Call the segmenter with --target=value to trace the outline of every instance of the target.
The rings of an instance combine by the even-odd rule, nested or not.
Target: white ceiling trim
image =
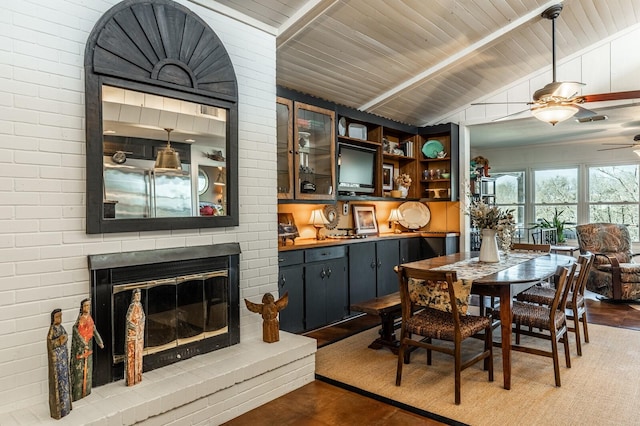
[[[234,9],[216,2],[213,0],[185,0],[191,3],[196,4],[210,10],[214,11],[232,19],[250,26],[264,32],[274,36],[278,35],[278,29],[272,26],[258,20],[250,17]]]
[[[276,39],[276,45],[278,48],[284,45],[311,24],[318,18],[322,16],[332,8],[340,0],[309,0],[294,14],[280,26],[278,35]]]
[[[434,74],[465,59],[467,57],[475,54],[483,48],[501,37],[533,19],[540,16],[544,10],[558,3],[558,0],[552,0],[539,7],[489,35],[434,66],[422,72],[400,84],[358,108],[358,109],[366,111],[384,104],[397,96],[400,96],[404,91],[409,90]]]

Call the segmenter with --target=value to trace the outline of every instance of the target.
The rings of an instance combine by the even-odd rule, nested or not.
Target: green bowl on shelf
[[[441,177],[444,179],[449,179],[451,175],[449,174],[451,173],[441,173]]]

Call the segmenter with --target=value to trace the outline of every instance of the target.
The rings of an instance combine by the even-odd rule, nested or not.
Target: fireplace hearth
[[[238,243],[96,255],[88,256],[91,277],[92,309],[95,324],[104,341],[104,349],[94,348],[93,385],[97,386],[122,379],[124,375],[125,320],[133,289],[140,289],[146,317],[143,371],[150,371],[195,356],[239,343],[239,279],[238,274],[240,249]]]

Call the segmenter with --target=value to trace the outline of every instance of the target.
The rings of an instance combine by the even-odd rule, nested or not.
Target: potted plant
[[[561,220],[560,217],[564,211],[560,211],[556,208],[553,216],[551,222],[546,219],[541,219],[533,225],[534,229],[538,228],[543,229],[556,229],[556,242],[559,244],[563,244],[567,241],[564,235],[564,228],[567,223],[565,220]]]

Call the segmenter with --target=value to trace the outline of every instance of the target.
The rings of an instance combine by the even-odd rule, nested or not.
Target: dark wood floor
[[[230,426],[245,425],[257,426],[268,425],[352,425],[356,424],[377,425],[441,425],[441,423],[368,397],[316,380],[315,381],[226,423]],[[589,293],[588,298],[588,322],[591,323],[640,330],[640,305],[634,305],[637,309],[626,304],[617,304],[599,301],[595,294]],[[375,317],[367,315],[305,334],[317,339],[319,347],[376,325],[379,320]]]

